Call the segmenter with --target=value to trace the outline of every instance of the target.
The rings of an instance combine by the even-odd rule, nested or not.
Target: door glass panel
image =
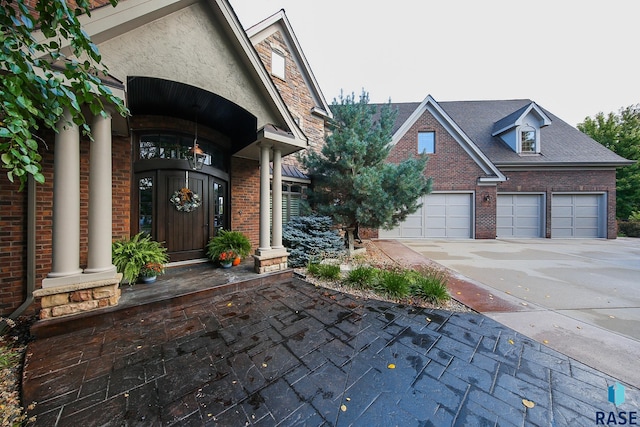
[[[149,159],[186,159],[192,155],[194,140],[194,136],[189,136],[173,134],[142,134],[140,138],[138,151],[140,160]],[[204,164],[217,168],[221,170],[226,170],[225,163],[225,154],[223,149],[214,143],[203,139],[198,139],[198,146],[203,150],[205,157]]]
[[[139,231],[151,235],[153,228],[153,177],[145,177],[140,179],[138,184],[139,194],[138,201],[139,199]]]
[[[214,182],[213,185],[214,207],[214,235],[218,235],[220,230],[225,227],[225,190],[224,185],[218,182]]]

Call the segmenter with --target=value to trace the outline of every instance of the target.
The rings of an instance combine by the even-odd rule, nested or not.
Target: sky
[[[369,93],[371,102],[420,102],[429,94],[437,101],[530,99],[573,126],[600,112],[607,114],[640,103],[640,22],[640,0],[393,0],[229,0],[243,26],[247,28],[284,9],[325,98],[329,104],[343,92],[359,95],[363,89]]]

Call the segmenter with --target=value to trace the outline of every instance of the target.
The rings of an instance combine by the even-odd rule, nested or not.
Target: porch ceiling
[[[218,95],[199,88],[178,82],[158,78],[134,76],[128,78],[127,87],[127,103],[132,115],[165,115],[193,121],[197,118],[198,122],[216,130],[228,136],[232,141],[232,154],[243,149],[256,140],[257,132],[257,119],[254,115],[230,101]]]

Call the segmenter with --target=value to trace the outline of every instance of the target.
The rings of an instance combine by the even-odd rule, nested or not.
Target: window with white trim
[[[521,130],[521,153],[536,153],[536,130],[532,129]]]

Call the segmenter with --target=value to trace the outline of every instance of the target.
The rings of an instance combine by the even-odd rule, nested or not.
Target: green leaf
[[[27,29],[31,30],[34,28],[33,21],[30,19],[29,15],[23,14],[21,20],[24,25]]]
[[[45,179],[43,174],[39,172],[33,174],[35,181],[41,184],[45,182]]]
[[[39,170],[38,166],[31,164],[24,166],[25,171],[33,175],[34,175],[39,172]]]
[[[25,142],[28,148],[35,151],[38,149],[38,145],[36,141],[33,139],[27,139]]]

